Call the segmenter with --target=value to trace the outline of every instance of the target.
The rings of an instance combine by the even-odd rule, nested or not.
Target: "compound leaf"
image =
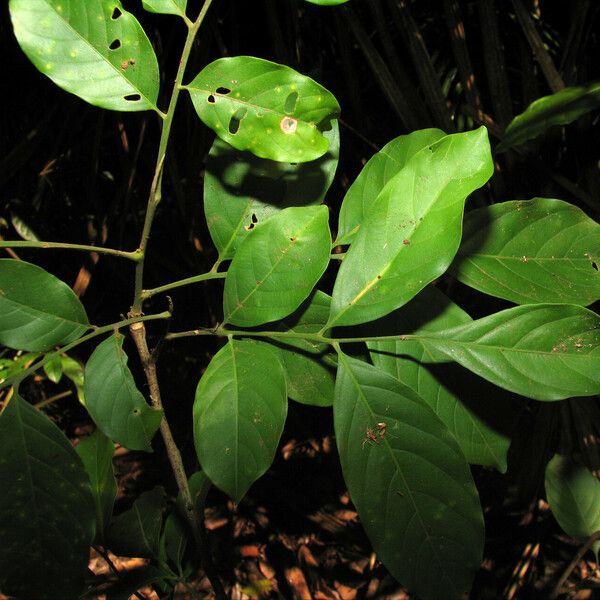
[[[114,444],[98,428],[93,434],[83,440],[77,445],[76,450],[90,479],[96,517],[96,537],[102,543],[104,539],[104,535],[112,516],[114,502],[117,494],[117,485],[113,469]]]
[[[247,150],[259,157],[284,162],[307,162],[318,158],[327,152],[330,143],[322,132],[329,127],[329,121],[337,117],[340,109],[336,98],[318,83],[288,67],[265,60],[247,56],[218,59],[203,69],[186,88],[189,92],[196,111],[201,119],[222,139],[239,150]]]
[[[328,223],[328,210],[326,206],[290,207],[274,215],[261,224],[257,224],[240,245],[230,266],[225,280],[223,304],[225,321],[241,326],[254,326],[285,317],[297,309],[308,296],[324,272],[329,262],[331,239]]]
[[[194,437],[197,454],[203,469],[213,483],[237,502],[241,500],[252,483],[266,471],[272,463],[287,414],[287,396],[285,375],[276,355],[267,345],[232,339],[214,356],[198,385],[194,405]]]
[[[0,589],[3,593],[25,599],[50,600],[57,598],[77,598],[83,590],[90,545],[94,537],[95,512],[89,479],[71,443],[50,420],[15,393],[0,416],[0,438],[2,442],[2,453],[0,457],[0,481],[5,482],[0,500]]]
[[[157,60],[150,42],[136,18],[124,9],[120,0],[9,0],[9,8],[17,41],[32,63],[58,86],[92,104],[103,108],[121,111],[157,110],[156,104],[159,88],[159,73]]]
[[[340,354],[334,401],[334,420],[336,439],[345,480],[364,527],[378,556],[393,575],[411,591],[424,598],[445,600],[462,598],[469,590],[482,556],[484,534],[482,513],[467,462],[456,442],[443,424],[424,401],[394,378],[373,366]]]
[[[409,159],[426,146],[434,143],[446,135],[443,131],[436,129],[423,129],[396,138],[387,144],[369,160],[345,195],[340,211],[336,244],[347,244],[351,242],[360,225],[369,213],[376,198],[386,185],[407,163]]]
[[[82,304],[70,288],[64,283],[38,266],[26,262],[9,259],[0,259],[0,344],[17,349],[35,351],[46,351],[59,344],[66,344],[79,338],[89,327],[88,319]]]
[[[458,248],[462,232],[462,218],[465,199],[473,191],[485,183],[494,170],[485,127],[472,132],[450,135],[416,153],[401,171],[389,181],[377,198],[355,237],[342,263],[334,286],[329,325],[351,325],[374,320],[405,304],[430,282],[445,272]]]
[[[600,299],[600,225],[592,220],[579,208],[561,200],[536,198],[528,201],[510,201],[475,210],[465,216],[463,241],[452,269],[460,281],[483,292],[520,304],[554,302],[588,305]]]
[[[587,309],[577,305],[538,304],[518,306],[448,330],[416,335],[425,347],[443,352],[451,360],[455,361],[494,384],[521,395],[539,400],[558,400],[570,397],[600,394],[600,316]]]
[[[84,394],[87,408],[92,418],[100,430],[111,439],[132,450],[152,451],[151,441],[161,422],[163,412],[151,408],[137,388],[127,364],[128,357],[122,348],[124,337],[117,332],[99,344],[90,357],[85,367]]]
[[[210,235],[218,250],[220,260],[232,258],[241,242],[256,223],[260,223],[273,214],[289,206],[303,206],[320,204],[333,180],[339,157],[339,131],[337,121],[333,121],[331,130],[322,133],[331,142],[328,151],[319,159],[306,163],[283,163],[259,158],[248,152],[240,152],[217,137],[207,158],[204,182],[204,208]]]

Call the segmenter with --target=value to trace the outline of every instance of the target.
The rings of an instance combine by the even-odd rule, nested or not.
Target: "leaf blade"
[[[151,408],[137,388],[127,364],[128,357],[122,349],[124,337],[117,333],[109,337],[96,347],[85,367],[84,388],[87,409],[97,426],[106,436],[130,449],[152,452],[151,441],[162,420],[162,412]]]
[[[200,380],[196,393],[193,412],[194,424],[194,439],[198,458],[204,471],[213,483],[237,502],[241,500],[252,483],[268,469],[272,462],[287,414],[287,399],[285,375],[275,353],[266,345],[244,341],[230,340],[214,357]]]
[[[83,589],[90,544],[93,540],[95,518],[89,480],[79,458],[68,439],[50,420],[15,393],[0,416],[0,436],[4,458],[0,462],[0,481],[11,482],[0,496],[0,528],[3,532],[0,548],[0,588],[4,593],[25,598],[53,599],[57,593],[64,597],[77,597]]]
[[[26,262],[9,259],[0,259],[0,343],[9,347],[22,350],[41,351],[49,350],[55,345],[68,343],[77,339],[90,327],[85,310],[77,297],[66,284],[37,266]]]
[[[600,298],[600,273],[597,269],[600,262],[600,226],[578,208],[561,200],[542,198],[535,198],[528,201],[510,201],[475,210],[466,215],[464,237],[455,262],[451,269],[460,281],[483,292],[520,304],[555,302],[589,305]]]
[[[428,406],[409,390],[375,367],[340,354],[334,406],[334,422],[337,442],[345,480],[364,527],[379,557],[394,576],[412,591],[427,598],[461,598],[470,588],[475,571],[479,566],[483,545],[483,520],[476,491],[467,464],[456,443]],[[386,423],[385,435],[373,442],[365,437],[368,426],[377,432],[377,423]]]
[[[259,157],[284,162],[306,162],[320,157],[328,150],[329,143],[318,128],[326,129],[328,121],[337,117],[339,113],[339,105],[333,95],[313,80],[285,66],[248,56],[218,59],[206,67],[186,86],[198,115],[219,137],[237,149],[250,151]]]
[[[20,46],[36,68],[49,77],[58,86],[90,103],[107,109],[123,111],[156,110],[159,85],[158,63],[150,42],[137,19],[123,8],[119,0],[104,3],[100,0],[90,0],[84,3],[74,0],[63,0],[57,3],[46,0],[10,0],[9,5],[15,35]]]
[[[324,272],[329,262],[331,236],[328,225],[328,211],[326,206],[309,207],[290,207],[272,216],[263,223],[256,226],[241,244],[228,270],[225,282],[223,300],[224,320],[240,326],[254,326],[285,317],[295,310],[308,296]]]
[[[342,263],[334,286],[329,326],[359,324],[378,318],[405,304],[429,283],[442,274],[450,264],[458,248],[462,231],[462,215],[467,195],[485,183],[494,171],[485,127],[472,132],[447,136],[417,153],[409,162],[385,187],[377,198],[369,216],[361,226]]]

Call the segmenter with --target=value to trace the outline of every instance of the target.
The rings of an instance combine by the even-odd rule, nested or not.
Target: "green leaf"
[[[80,460],[68,439],[45,415],[34,408],[15,393],[0,416],[0,437],[2,444],[0,459],[0,481],[4,482],[0,502],[0,590],[5,594],[25,599],[52,600],[58,598],[76,598],[83,590],[90,545],[93,541],[95,517],[89,480]]]
[[[55,355],[43,365],[44,371],[49,380],[56,384],[60,382],[63,374],[62,367],[62,361],[60,355]]]
[[[513,419],[510,395],[482,379],[464,371],[460,366],[452,364],[425,365],[421,363],[439,362],[439,356],[430,353],[430,349],[415,340],[368,341],[371,358],[375,366],[393,376],[425,400],[454,436],[469,463],[495,467],[505,473],[507,466],[507,454],[511,438],[505,433]],[[471,322],[471,318],[434,287],[428,287],[402,308],[383,319],[379,329],[386,332],[386,324],[405,332],[439,331],[459,324]],[[393,330],[387,329],[388,334],[393,334]]]
[[[128,357],[122,349],[124,338],[121,334],[115,333],[97,346],[89,359],[85,368],[84,389],[86,407],[97,426],[109,438],[132,450],[152,451],[151,441],[161,422],[163,412],[151,408],[137,388],[127,364]]]
[[[216,132],[219,137],[239,150],[247,150],[260,157],[283,162],[307,162],[318,158],[327,152],[330,144],[321,131],[329,128],[329,121],[337,117],[340,109],[335,97],[318,83],[288,67],[265,60],[247,56],[218,59],[203,69],[187,87],[196,111],[203,122]]]
[[[169,14],[185,17],[186,15],[187,0],[142,0],[142,4],[144,9],[152,13]]]
[[[183,560],[189,536],[189,526],[181,514],[185,509],[181,493],[177,496],[176,504],[166,519],[161,543],[164,544],[165,554],[177,568],[181,572],[183,569]],[[205,498],[212,484],[204,472],[198,471],[189,478],[188,483],[193,502],[196,506],[199,513],[203,513]]]
[[[374,201],[385,186],[407,163],[415,154],[426,146],[434,143],[446,135],[443,131],[436,129],[423,129],[407,135],[399,136],[387,144],[369,160],[345,195],[340,211],[336,244],[347,244],[351,242],[356,232],[365,218],[371,211]]]
[[[17,41],[35,67],[63,89],[94,105],[113,110],[126,111],[157,110],[156,104],[159,87],[158,63],[151,44],[141,26],[134,16],[125,10],[119,0],[9,0],[9,8]]]
[[[535,198],[528,201],[510,201],[475,210],[466,215],[463,241],[452,270],[460,281],[483,292],[520,304],[554,302],[588,305],[600,299],[600,225],[592,220],[579,208],[561,200]]]
[[[114,446],[113,442],[97,429],[92,435],[84,439],[77,445],[76,450],[82,462],[89,477],[93,494],[96,519],[96,536],[102,544],[104,538],[104,534],[112,516],[113,507],[117,492],[117,485],[113,470],[113,462]]]
[[[405,304],[430,282],[445,272],[458,248],[462,231],[462,218],[465,199],[473,191],[485,183],[494,170],[486,131],[483,127],[475,131],[447,136],[414,155],[400,172],[390,180],[376,199],[368,216],[362,224],[342,263],[334,286],[329,325],[352,325],[376,319]]]
[[[18,375],[29,367],[33,362],[39,358],[40,354],[38,353],[17,353],[17,355],[11,358],[4,358],[0,359],[0,383],[1,383]]]
[[[467,463],[455,440],[425,402],[391,376],[368,364],[340,354],[334,404],[334,420],[336,439],[345,480],[364,527],[376,553],[394,577],[415,594],[427,599],[458,599],[468,592],[481,559],[484,539],[483,519],[477,493]]]
[[[220,260],[232,258],[241,242],[256,223],[260,223],[273,214],[287,207],[320,204],[333,180],[339,156],[339,132],[337,121],[333,121],[332,130],[322,133],[330,142],[329,150],[319,159],[306,163],[281,163],[259,158],[250,153],[238,151],[217,137],[207,159],[204,183],[204,208],[210,235],[218,250]]]
[[[329,345],[303,339],[283,338],[270,346],[277,351],[286,374],[288,397],[303,404],[325,407],[332,405],[335,380],[335,357],[332,353]],[[329,314],[331,297],[316,289],[309,299],[302,305],[298,311],[282,322],[280,330],[301,333],[316,333],[325,326]]]
[[[107,544],[114,553],[121,556],[152,558],[157,557],[159,552],[159,539],[162,526],[162,518],[166,505],[166,495],[164,489],[159,486],[151,490],[143,493],[134,503],[131,509],[118,516],[112,521],[107,534]]]
[[[59,344],[66,344],[80,338],[89,327],[88,319],[84,309],[78,298],[67,285],[38,266],[26,262],[9,259],[0,259],[0,343],[11,348],[34,351],[46,351]]]
[[[72,381],[76,389],[79,402],[85,406],[85,400],[83,388],[84,386],[84,368],[79,362],[66,355],[61,355],[62,370],[65,376]]]
[[[267,345],[232,339],[214,356],[198,385],[194,405],[194,437],[197,454],[203,469],[213,483],[237,502],[241,500],[252,483],[271,466],[287,413],[287,399],[285,375],[276,355]]]
[[[250,327],[283,318],[296,310],[309,295],[328,265],[331,245],[331,237],[328,225],[328,210],[326,206],[290,207],[274,215],[254,228],[240,245],[230,266],[225,280],[223,304],[225,321],[241,326]]]
[[[343,4],[349,1],[350,0],[306,0],[307,2],[318,5],[325,6],[333,6]]]
[[[443,352],[451,360],[455,361],[494,384],[521,395],[539,400],[558,400],[576,396],[587,396],[600,393],[600,316],[587,309],[576,305],[539,304],[521,306],[499,312],[467,324],[443,331],[416,334],[425,347]]]
[[[586,468],[571,458],[556,454],[547,466],[545,474],[545,485],[547,498],[553,514],[561,527],[568,535],[578,538],[587,538],[600,529],[600,481]]]
[[[505,135],[497,148],[498,153],[521,144],[540,135],[551,127],[557,125],[566,125],[600,106],[600,82],[595,82],[582,86],[566,88],[549,96],[543,97],[536,100],[522,113],[513,119],[506,129]]]

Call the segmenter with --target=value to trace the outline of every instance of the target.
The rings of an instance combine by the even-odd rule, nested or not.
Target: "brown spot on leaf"
[[[283,117],[280,122],[280,128],[283,133],[290,135],[296,132],[298,124],[297,120],[291,117]]]

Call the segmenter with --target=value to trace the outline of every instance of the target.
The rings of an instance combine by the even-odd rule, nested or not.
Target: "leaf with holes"
[[[468,465],[459,447],[444,425],[424,401],[394,378],[373,366],[340,354],[334,401],[334,421],[336,438],[345,482],[375,552],[392,574],[411,591],[424,598],[445,600],[462,598],[469,590],[482,556],[484,536],[483,517]]]
[[[203,470],[214,484],[229,495],[236,503],[241,500],[252,483],[264,473],[272,463],[283,428],[287,412],[287,396],[285,375],[276,355],[266,344],[231,339],[212,359],[197,388],[193,411],[195,447]]]
[[[413,390],[426,401],[455,437],[469,463],[495,467],[503,473],[507,468],[507,454],[510,443],[509,431],[514,420],[512,407],[513,399],[510,394],[482,379],[463,370],[459,365],[448,363],[445,355],[431,355],[431,350],[416,340],[368,341],[371,358],[375,366],[398,379],[402,384]],[[427,287],[405,306],[377,322],[378,330],[387,334],[436,331],[472,321],[470,317],[435,287]],[[421,363],[440,361],[440,357],[446,364],[425,365]]]
[[[548,503],[554,516],[563,530],[570,536],[585,539],[600,530],[600,481],[584,466],[572,458],[556,454],[548,464],[545,473],[545,486]],[[597,554],[600,549],[600,542],[596,541],[593,548]]]
[[[286,317],[299,307],[308,296],[324,272],[329,262],[331,239],[328,223],[328,210],[326,206],[290,207],[274,215],[261,224],[257,224],[240,245],[228,270],[225,282],[223,303],[225,321],[240,326],[251,327]]]
[[[59,344],[66,344],[79,338],[90,327],[84,307],[70,288],[64,283],[38,266],[22,261],[7,259],[0,259],[0,344],[16,349],[36,351],[46,351]]]
[[[124,338],[120,333],[115,333],[97,346],[86,364],[84,382],[84,393],[88,412],[100,430],[111,439],[132,450],[152,451],[151,441],[161,422],[163,412],[151,408],[137,388],[127,364],[128,357],[122,348]]]
[[[288,67],[254,57],[240,56],[219,59],[205,67],[186,88],[189,92],[196,111],[201,119],[222,139],[239,150],[247,150],[259,157],[284,162],[305,162],[317,159],[327,152],[330,142],[323,134],[324,130],[329,129],[331,120],[337,118],[340,109],[335,97],[318,83]]]
[[[124,10],[120,0],[9,0],[9,8],[17,41],[35,67],[63,89],[94,105],[113,110],[126,111],[157,110],[156,104],[159,87],[158,63],[151,44],[140,24],[132,14]]]
[[[514,146],[520,145],[540,135],[553,126],[568,124],[600,106],[600,82],[595,82],[586,85],[566,88],[549,96],[543,97],[536,100],[521,114],[514,118],[507,128],[504,136],[497,148],[497,152],[502,152]]]
[[[113,442],[97,429],[92,435],[84,439],[77,445],[76,450],[90,479],[96,517],[96,538],[100,543],[104,544],[104,535],[112,515],[114,502],[117,494],[117,485],[113,469],[113,462],[114,446]]]
[[[286,374],[288,397],[303,404],[323,407],[332,405],[335,378],[336,360],[335,355],[328,344],[321,344],[306,339],[286,337],[277,340],[270,346],[277,351]],[[318,333],[325,325],[329,314],[331,297],[319,290],[315,290],[308,300],[293,314],[281,323],[280,330],[299,333]]]
[[[208,156],[204,181],[204,209],[210,234],[222,260],[232,258],[241,242],[256,223],[261,223],[269,216],[287,207],[314,205],[322,202],[333,180],[339,156],[339,132],[336,120],[330,130],[322,133],[330,142],[329,150],[317,160],[300,164],[281,163],[259,158],[247,152],[240,152],[217,137]]]
[[[329,325],[351,325],[374,320],[405,304],[430,282],[444,273],[451,262],[459,246],[462,230],[462,219],[465,200],[468,195],[487,181],[493,172],[493,165],[486,131],[483,127],[475,131],[447,136],[415,154],[401,171],[389,181],[377,198],[355,237],[338,272],[333,291]]]
[[[442,331],[415,334],[425,348],[443,352],[451,360],[455,361],[494,384],[521,395],[539,400],[553,401],[575,396],[588,396],[600,393],[600,316],[582,306],[553,304],[521,305],[463,325]]]
[[[460,281],[485,293],[506,299],[517,304],[555,302],[589,305],[600,298],[600,225],[592,220],[580,209],[564,201],[544,198],[535,198],[528,201],[504,202],[476,210],[466,215],[463,241],[452,269]]]
[[[185,17],[186,13],[187,0],[142,0],[142,4],[144,9],[150,12],[164,14],[170,14]]]
[[[369,213],[376,198],[386,185],[407,163],[410,158],[425,147],[434,143],[446,135],[443,131],[436,129],[423,129],[407,135],[399,136],[387,144],[369,160],[345,195],[339,214],[339,226],[336,244],[346,244],[350,243],[363,220]]]
[[[159,542],[163,516],[166,506],[166,494],[164,489],[159,486],[151,490],[143,493],[134,503],[131,509],[119,515],[112,521],[107,534],[107,544],[114,553],[123,556],[150,558],[159,557]]]
[[[83,591],[90,546],[94,537],[95,513],[89,479],[71,443],[50,420],[15,393],[0,415],[0,438],[2,442],[2,452],[0,456],[0,481],[4,483],[0,500],[0,590],[8,595],[39,600],[62,598],[75,598]]]

